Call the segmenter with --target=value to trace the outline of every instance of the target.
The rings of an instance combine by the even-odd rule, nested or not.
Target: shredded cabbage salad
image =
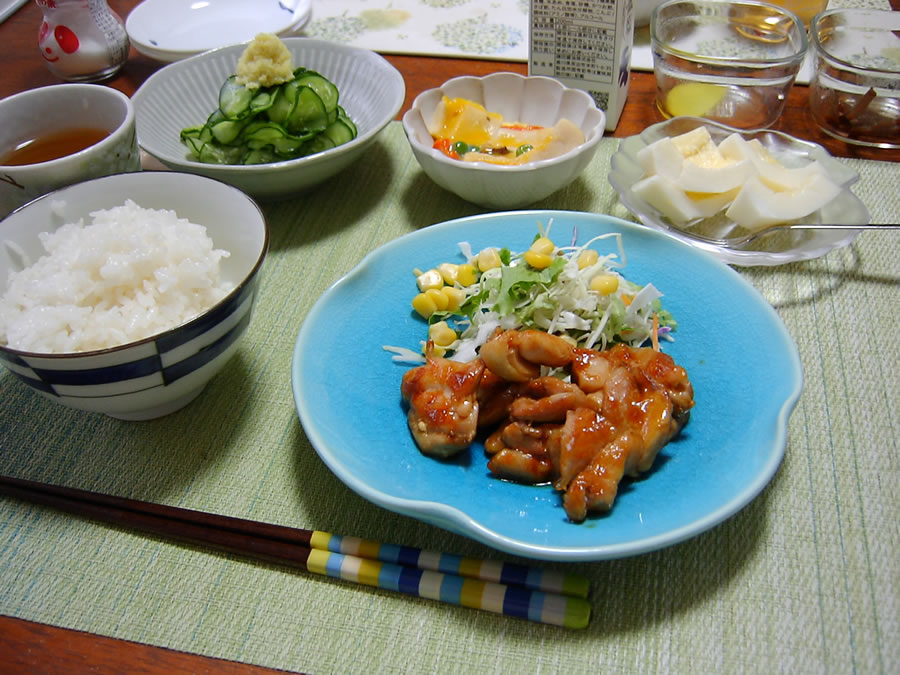
[[[456,361],[467,362],[475,358],[481,345],[498,329],[537,329],[566,338],[578,346],[602,350],[615,342],[639,347],[649,341],[657,348],[659,339],[671,340],[677,323],[661,302],[662,294],[650,283],[639,285],[625,278],[620,272],[627,264],[621,233],[611,233],[597,236],[582,244],[576,244],[577,232],[567,246],[556,246],[550,239],[551,220],[545,232],[540,224],[529,252],[541,246],[545,257],[524,252],[516,253],[507,248],[494,249],[495,266],[483,269],[484,251],[476,253],[468,242],[459,243],[460,252],[466,263],[476,269],[477,281],[466,286],[458,280],[446,285],[465,293],[459,305],[423,313],[414,301],[413,306],[429,323],[429,339],[422,341],[422,352],[400,347],[385,346],[395,361],[423,361],[424,348],[429,340],[438,345],[438,353]],[[592,248],[605,241],[615,241],[615,250],[602,254]],[[422,271],[414,270],[417,276],[422,277]],[[435,326],[443,329],[435,334]]]

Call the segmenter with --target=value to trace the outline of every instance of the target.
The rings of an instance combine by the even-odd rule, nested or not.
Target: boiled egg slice
[[[740,188],[735,188],[729,191],[720,193],[692,192],[684,191],[662,176],[654,175],[643,178],[632,187],[633,192],[677,225],[684,225],[703,218],[714,216],[727,206],[736,196]]]
[[[748,179],[727,210],[725,215],[736,223],[749,230],[755,230],[774,225],[803,218],[820,209],[840,194],[841,188],[823,174],[815,172],[807,183],[795,190],[774,190],[763,182],[760,177],[755,176]]]
[[[799,189],[805,185],[817,174],[824,175],[825,171],[818,161],[814,160],[800,167],[785,167],[756,139],[746,140],[736,133],[730,135],[719,144],[719,148],[724,156],[748,160],[752,163],[758,178],[767,186],[776,191],[787,191]]]
[[[721,152],[705,127],[698,128],[680,136],[660,139],[638,151],[636,159],[646,175],[659,175],[669,180],[677,187],[688,192],[719,193],[728,192],[738,187],[754,172],[753,165],[749,159],[739,156],[726,156]]]

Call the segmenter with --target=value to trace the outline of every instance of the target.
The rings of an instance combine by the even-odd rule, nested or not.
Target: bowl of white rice
[[[0,221],[0,361],[9,372],[38,393],[65,406],[131,420],[153,419],[173,412],[190,403],[233,356],[248,325],[268,247],[268,228],[263,214],[253,199],[230,185],[198,175],[169,172],[142,172],[109,176],[69,186],[30,202]]]

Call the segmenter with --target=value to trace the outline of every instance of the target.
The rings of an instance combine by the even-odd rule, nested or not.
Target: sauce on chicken
[[[563,338],[535,330],[499,331],[483,345],[476,360],[463,364],[428,354],[426,364],[409,370],[403,378],[402,394],[409,403],[409,426],[417,444],[424,454],[448,457],[470,446],[480,431],[487,434],[484,444],[490,471],[500,478],[536,484],[551,483],[561,494],[566,515],[574,522],[582,522],[589,513],[611,510],[621,480],[649,470],[660,450],[681,431],[694,404],[693,389],[686,371],[668,355],[649,347],[632,347],[620,344],[604,351],[575,347]]]

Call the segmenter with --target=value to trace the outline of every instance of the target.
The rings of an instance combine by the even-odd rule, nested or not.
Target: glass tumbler
[[[765,128],[773,124],[782,112],[788,94],[804,60],[808,46],[806,29],[795,13],[772,4],[750,0],[671,0],[657,7],[651,14],[651,46],[657,83],[657,107],[665,118],[684,116],[702,117],[743,129]]]
[[[871,147],[900,148],[900,11],[849,9],[837,9],[819,13],[809,29],[814,58],[814,70],[809,91],[809,100],[811,115],[819,127],[828,134],[852,144]]]

